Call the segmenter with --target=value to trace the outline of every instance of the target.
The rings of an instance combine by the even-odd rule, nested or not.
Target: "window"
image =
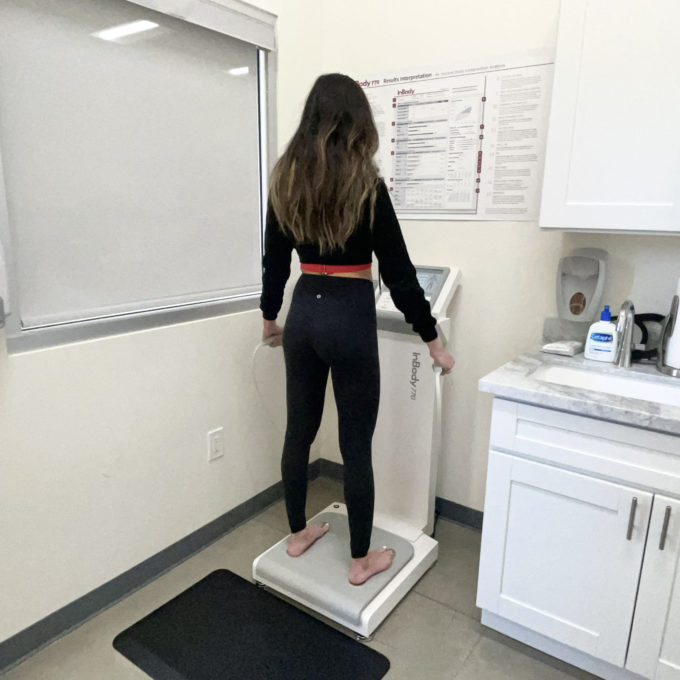
[[[0,239],[4,242],[10,286],[11,313],[7,320],[10,348],[22,349],[186,318],[187,313],[200,316],[231,308],[256,307],[260,289],[263,179],[266,175],[266,72],[268,49],[273,48],[273,16],[237,2],[225,2],[225,7],[201,0],[181,3],[192,16],[192,23],[122,0],[3,0],[0,6],[3,39],[0,43],[0,151],[6,196],[0,196]],[[156,0],[156,7],[175,3]]]

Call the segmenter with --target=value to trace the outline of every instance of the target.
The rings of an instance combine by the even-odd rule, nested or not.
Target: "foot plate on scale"
[[[414,583],[430,565],[436,558],[437,542],[426,536],[420,537],[428,542],[426,564],[422,564],[423,541],[415,542],[374,525],[370,549],[379,549],[386,546],[395,550],[395,559],[390,569],[371,578],[362,586],[354,586],[347,582],[351,561],[349,549],[349,533],[345,505],[335,504],[309,521],[315,524],[328,522],[330,527],[328,532],[299,557],[293,558],[286,553],[287,539],[282,540],[257,558],[253,565],[253,578],[292,599],[338,623],[363,635],[369,635]],[[387,593],[392,603],[382,602]],[[395,599],[389,593],[399,594]]]

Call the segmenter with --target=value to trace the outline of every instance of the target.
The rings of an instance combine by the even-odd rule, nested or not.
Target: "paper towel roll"
[[[664,360],[665,365],[678,369],[680,369],[680,319],[676,318],[672,335],[668,339]],[[680,277],[677,284],[676,293],[680,298]]]

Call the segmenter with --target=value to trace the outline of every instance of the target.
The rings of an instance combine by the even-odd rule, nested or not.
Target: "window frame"
[[[4,250],[9,304],[5,301],[5,327],[7,349],[10,354],[49,348],[56,346],[146,330],[257,309],[261,290],[245,294],[223,296],[215,299],[177,304],[135,312],[129,312],[70,322],[62,322],[37,328],[22,328],[17,271],[12,248],[7,199],[5,187],[2,150],[0,146],[0,251]],[[252,44],[257,48],[257,72],[259,145],[259,205],[260,259],[264,249],[264,226],[267,201],[268,179],[276,154],[276,75],[277,69],[275,23],[275,15],[237,0],[186,0],[124,0]]]

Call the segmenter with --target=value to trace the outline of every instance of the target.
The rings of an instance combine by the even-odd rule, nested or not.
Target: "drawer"
[[[680,437],[520,403],[494,398],[490,442],[491,448],[526,456],[558,465],[680,496]]]

